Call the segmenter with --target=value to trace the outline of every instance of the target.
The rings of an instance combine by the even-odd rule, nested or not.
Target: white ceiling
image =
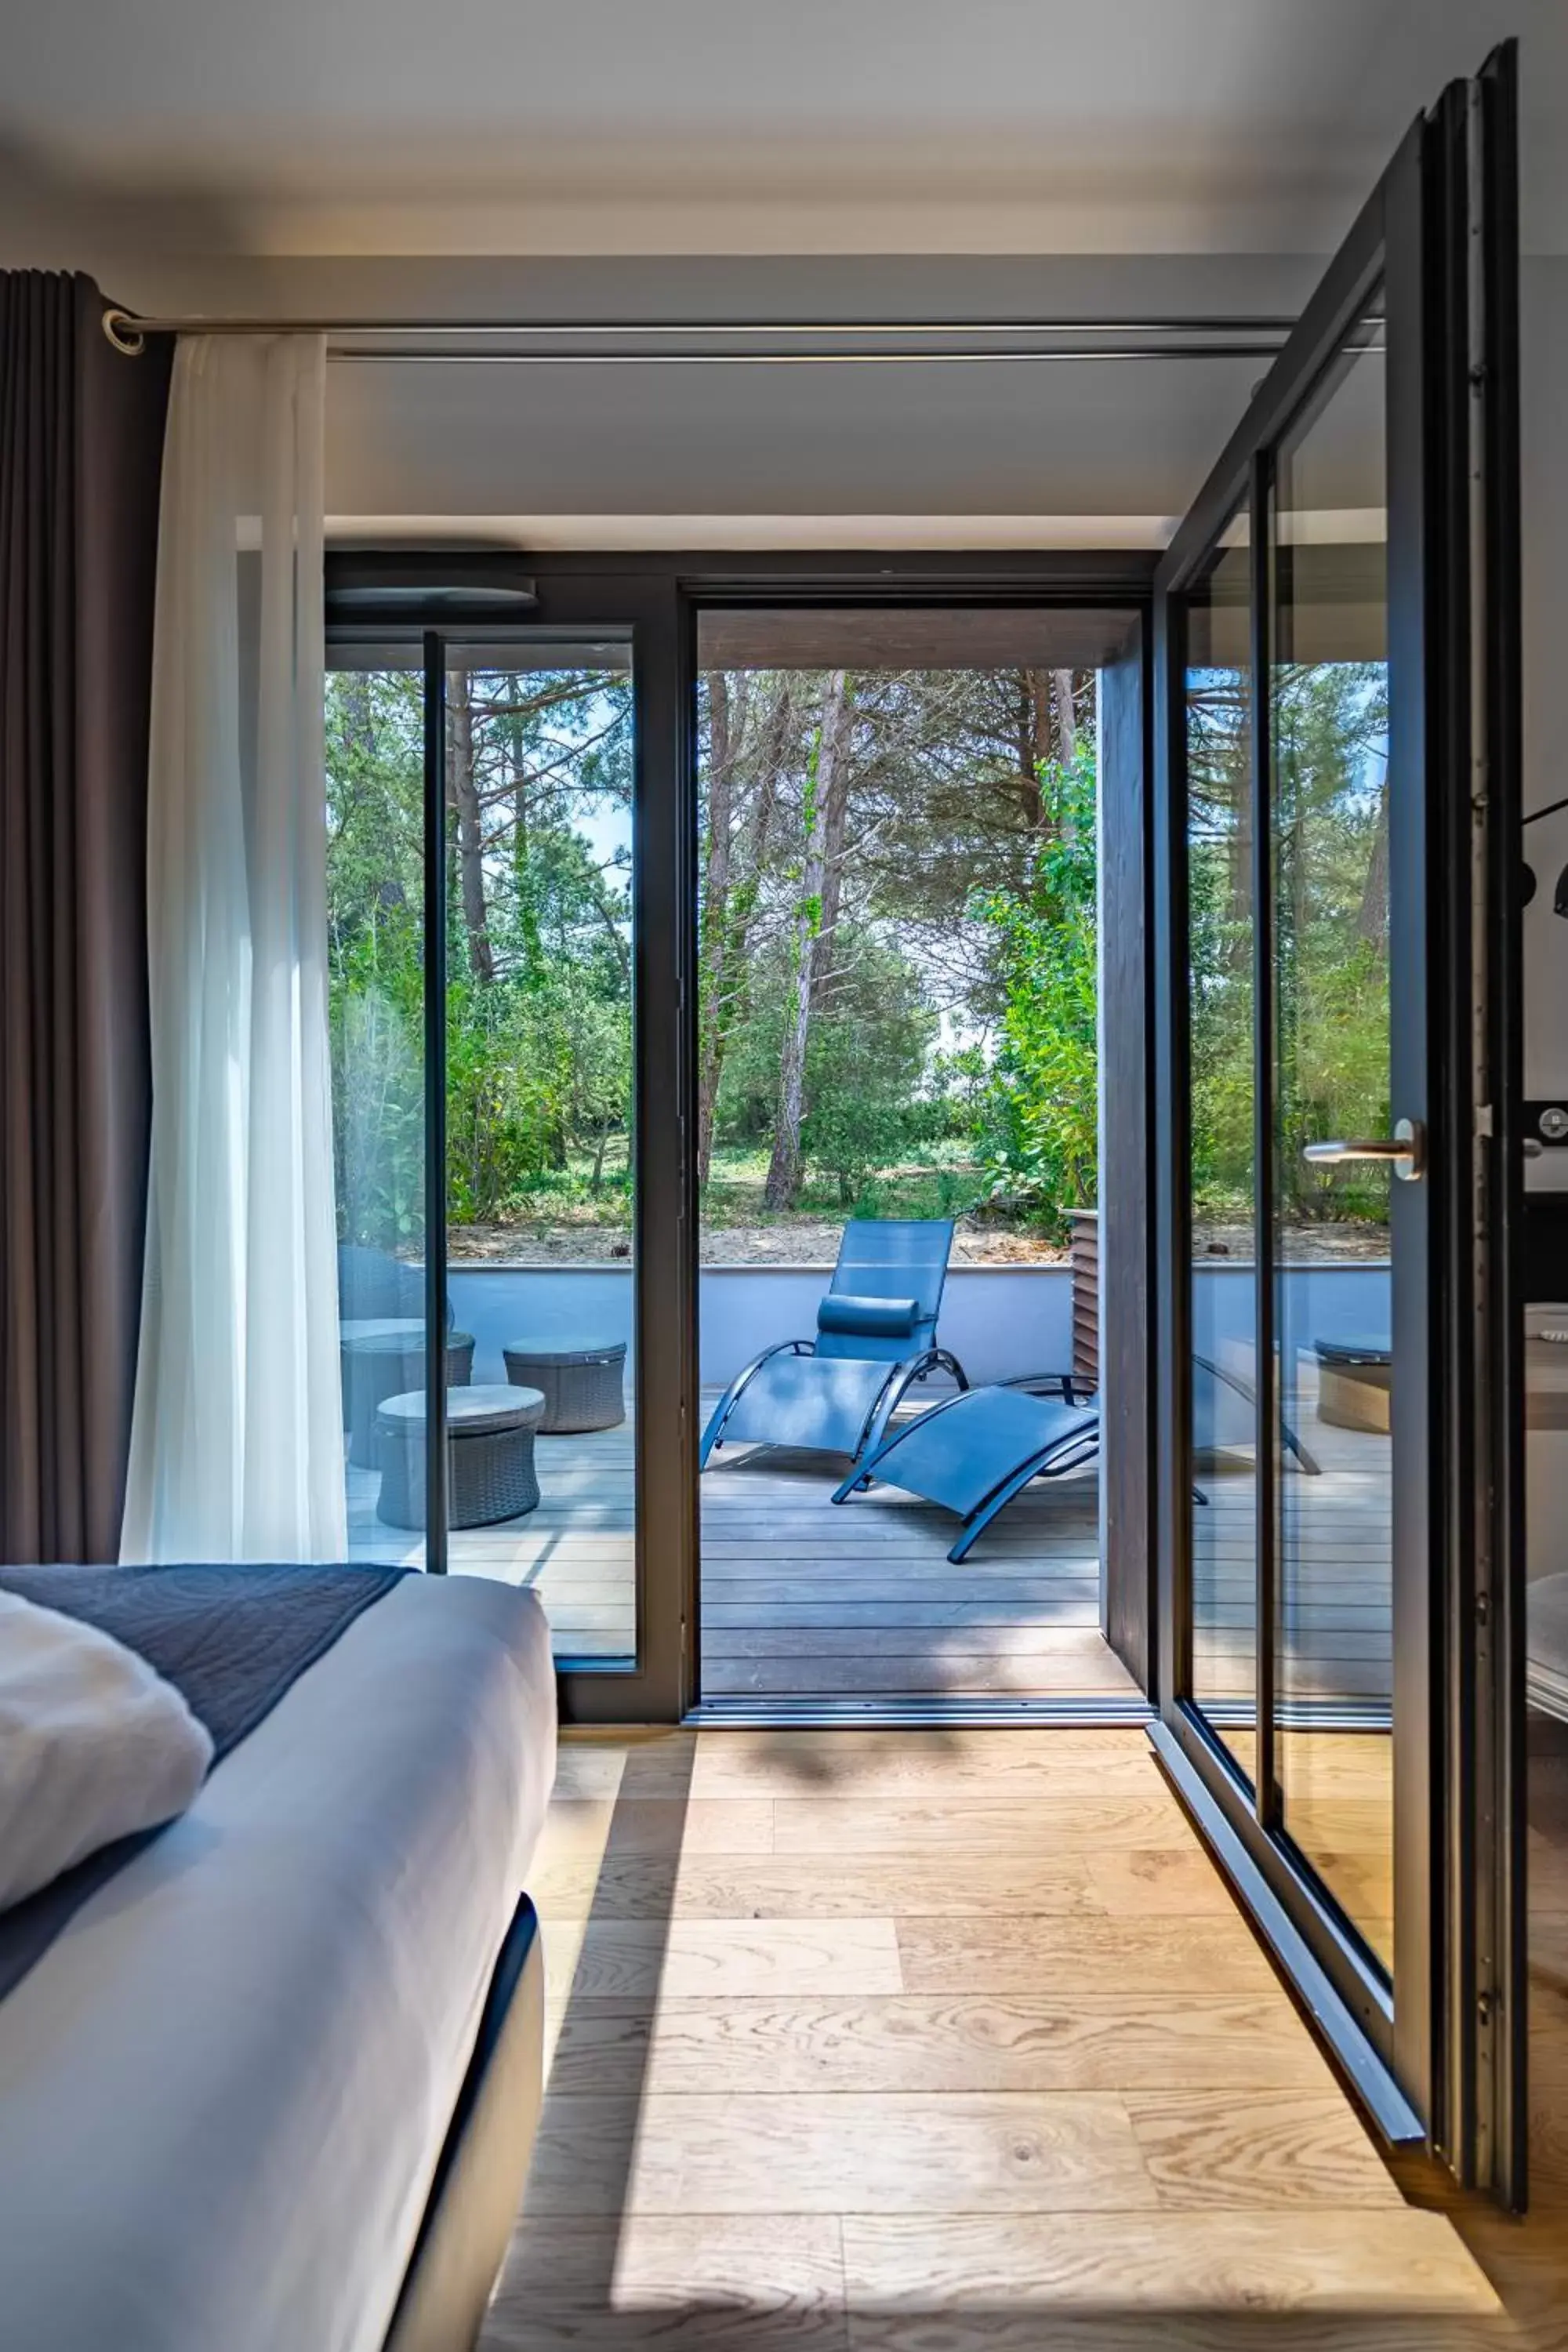
[[[1522,40],[1524,242],[1538,254],[1568,254],[1568,0],[0,0],[0,262],[82,268],[135,308],[303,316],[868,317],[1294,310],[1415,113],[1510,33]],[[492,537],[531,544],[1157,544],[1196,490],[1261,369],[1234,362],[1107,368],[750,371],[334,368],[330,408],[329,499],[345,531]]]
[[[1568,7],[1560,0],[4,0],[0,19],[0,194],[29,209],[112,207],[127,235],[189,251],[264,254],[563,253],[1305,253],[1329,249],[1415,110],[1509,32],[1524,39],[1526,244],[1568,250]]]

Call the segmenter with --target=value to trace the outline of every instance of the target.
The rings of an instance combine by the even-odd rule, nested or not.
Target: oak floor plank
[[[623,1802],[612,1798],[558,1798],[552,1801],[536,1854],[535,1869],[561,1861],[608,1854],[619,1856],[673,1856],[682,1853],[766,1854],[773,1850],[773,1806],[771,1799],[700,1800],[651,1799]]]
[[[861,1801],[817,1797],[776,1801],[774,1815],[775,1850],[780,1853],[929,1852],[952,1846],[1076,1853],[1196,1846],[1195,1835],[1171,1793],[1157,1785],[1147,1795],[1062,1797],[1030,1801],[975,1799],[966,1803],[875,1797]]]
[[[682,1859],[615,1853],[601,1857],[553,1859],[547,1856],[530,1879],[533,1898],[544,1917],[647,1918],[668,1916],[672,1907],[683,1919],[831,1919],[884,1916],[985,1916],[998,1911],[1022,1916],[1106,1910],[1084,1858],[1072,1854],[1039,1861],[997,1854],[955,1855],[938,1872],[917,1857],[856,1856],[827,1871],[817,1859],[800,1854],[761,1857],[686,1853]]]
[[[1287,2230],[1273,2213],[1247,2211],[986,2217],[847,2216],[843,2222],[847,2284],[852,2306],[931,2313],[997,2310],[1030,2313],[1044,2331],[1058,2314],[1298,2311],[1457,2315],[1495,2314],[1501,2308],[1494,2288],[1441,2214],[1407,2209],[1372,2211],[1352,2203],[1293,2211]]]
[[[1186,2207],[1248,2208],[1313,2203],[1402,2208],[1400,2193],[1345,2098],[1335,2089],[1318,2094],[1259,2093],[1239,2104],[1227,2086],[1198,2091],[1127,2090],[1129,2114],[1163,2203]]]
[[[779,1999],[595,2000],[577,1998],[552,2004],[552,2083],[563,2091],[633,2095],[639,2089],[754,2096],[784,2092],[975,2092],[1205,2088],[1330,2090],[1332,2075],[1287,1996],[1275,1988],[1245,1995],[1142,1995],[1131,2000],[1101,1992],[889,1996],[872,2000]]]
[[[840,2221],[831,2216],[658,2216],[638,2214],[608,2221],[522,2221],[515,2234],[483,2333],[487,2352],[543,2352],[553,2347],[744,2347],[750,2352],[848,2352]]]
[[[605,1919],[561,1921],[543,1920],[547,1985],[557,1998],[569,1987],[583,1997],[620,1997],[658,1991],[669,1998],[754,1993],[877,1995],[903,1990],[897,1932],[889,1918],[728,1920],[679,1917],[669,1921]]]
[[[1555,2316],[1523,2323],[1506,2315],[1329,2310],[1183,2311],[1152,2313],[1135,2306],[1124,2312],[1096,2310],[1052,2315],[1047,2327],[1037,2310],[956,2308],[933,2315],[851,2304],[847,2315],[851,2352],[1564,2352],[1561,2326]]]
[[[1112,1914],[1144,1918],[1165,1914],[1233,1917],[1235,1901],[1205,1853],[1182,1847],[1144,1850],[1118,1850],[1090,1853],[1084,1858],[1090,1882],[1102,1906]]]
[[[612,1797],[624,1801],[649,1798],[685,1800],[689,1793],[696,1750],[695,1734],[671,1730],[628,1736],[567,1733],[559,1745],[554,1797]]]
[[[1239,1917],[1101,1917],[1087,1914],[1068,1919],[1006,1918],[954,1921],[927,1918],[899,1920],[898,1937],[905,1986],[910,1992],[1015,1992],[1098,1989],[1124,1996],[1173,1992],[1247,1992],[1275,1982],[1264,1953]]]
[[[530,2179],[528,2209],[535,2216],[620,2210],[641,2214],[1138,2210],[1154,2207],[1157,2194],[1119,2095],[1097,2094],[853,2096],[785,2094],[741,2103],[726,2096],[648,2095],[638,2102],[554,2095],[546,2105]]]
[[[882,1730],[731,1732],[701,1740],[690,1782],[694,1798],[752,1795],[796,1798],[815,1793],[856,1799],[913,1794],[961,1807],[969,1800],[1087,1798],[1121,1792],[1173,1802],[1146,1739],[1127,1731],[1024,1727],[1014,1729],[952,1728],[935,1734]]]

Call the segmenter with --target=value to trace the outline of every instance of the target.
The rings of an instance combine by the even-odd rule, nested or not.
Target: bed
[[[547,1625],[533,1595],[483,1580],[412,1575],[363,1612],[211,1775],[193,1806],[94,1895],[0,2005],[0,2287],[5,2340],[35,2352],[424,2352],[483,2306],[485,2248],[505,2226],[537,2106],[542,1965],[522,1886],[554,1775],[555,1699]]]

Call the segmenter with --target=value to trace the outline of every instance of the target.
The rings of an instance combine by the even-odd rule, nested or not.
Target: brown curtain
[[[153,346],[137,360],[116,355],[100,331],[104,299],[86,277],[0,271],[0,1559],[112,1561],[118,1553],[140,1308],[150,1106],[145,940],[146,768],[159,484],[171,348]]]

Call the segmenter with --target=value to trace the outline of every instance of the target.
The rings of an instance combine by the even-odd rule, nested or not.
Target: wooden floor
[[[957,1524],[950,1514],[885,1487],[835,1507],[829,1498],[844,1467],[836,1458],[751,1446],[720,1454],[700,1484],[702,1693],[705,1697],[1134,1697],[1133,1685],[1099,1635],[1098,1484],[1094,1472],[1026,1488],[958,1569],[945,1560]],[[1388,1440],[1317,1424],[1307,1431],[1323,1475],[1286,1479],[1288,1508],[1296,1511],[1298,1573],[1288,1581],[1284,1650],[1294,1687],[1305,1697],[1339,1696],[1374,1709],[1390,1689]],[[630,1421],[613,1431],[537,1442],[542,1505],[523,1519],[451,1536],[453,1569],[535,1585],[551,1617],[558,1654],[624,1655],[633,1644],[633,1434]],[[1243,1458],[1205,1470],[1198,1561],[1200,1685],[1230,1701],[1245,1700],[1253,1649],[1253,1476]],[[375,1476],[350,1470],[351,1548],[355,1558],[417,1559],[420,1538],[384,1528],[374,1517]]]
[[[1560,1936],[1541,1980],[1539,2214],[1530,2222],[1417,2208],[1393,2181],[1167,1790],[1141,1733],[1025,1729],[936,1733],[712,1732],[569,1742],[532,1884],[544,1920],[553,2050],[545,2113],[523,2210],[484,2336],[486,2352],[580,2346],[907,2347],[907,2352],[1279,2347],[1279,2352],[1560,2352],[1568,2336],[1568,1978]],[[1568,1848],[1544,1890],[1568,1912]]]

